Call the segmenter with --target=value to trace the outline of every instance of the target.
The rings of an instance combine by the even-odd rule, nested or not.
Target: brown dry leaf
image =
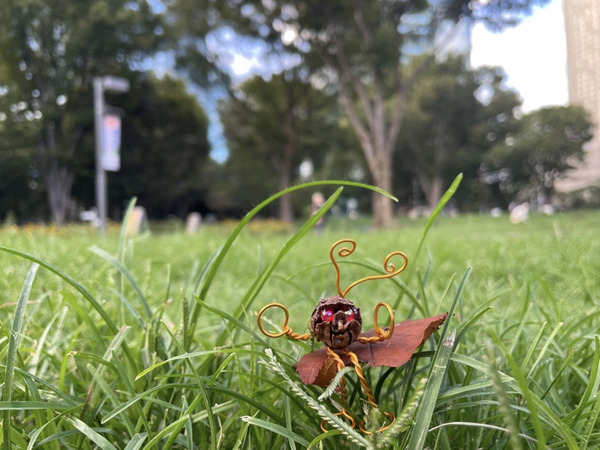
[[[391,338],[385,341],[369,344],[355,342],[345,349],[354,352],[360,361],[369,363],[367,365],[380,366],[398,367],[409,361],[412,355],[430,335],[442,325],[449,314],[445,313],[435,316],[417,320],[406,320],[395,325],[394,332]],[[327,348],[323,347],[302,357],[297,364],[296,368],[301,379],[306,384],[312,384],[326,387],[337,373],[336,363],[327,355]],[[376,336],[375,330],[360,334],[366,337]],[[348,363],[350,358],[342,356],[343,360]]]
[[[328,357],[327,351],[327,347],[323,347],[323,348],[305,355],[300,359],[296,366],[296,368],[301,379],[305,384],[311,384],[326,387],[334,377],[337,372],[337,366],[334,360]]]
[[[366,344],[354,343],[346,349],[354,352],[360,361],[366,362],[370,365],[377,366],[399,367],[409,361],[412,355],[432,333],[436,331],[443,323],[447,317],[447,312],[436,316],[417,320],[406,320],[395,325],[394,332],[391,338],[385,341],[371,344]],[[372,330],[362,335],[368,337],[377,335],[373,329]]]

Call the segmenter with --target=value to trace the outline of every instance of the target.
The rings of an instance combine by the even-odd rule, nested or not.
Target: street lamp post
[[[102,154],[104,149],[103,122],[105,105],[104,102],[104,92],[107,91],[122,93],[127,92],[130,86],[129,81],[120,77],[108,76],[102,77],[94,77],[93,81],[94,97],[95,148],[95,156],[96,174],[95,178],[96,196],[96,203],[100,230],[104,232],[106,227],[107,217],[107,191],[106,172],[102,160]]]

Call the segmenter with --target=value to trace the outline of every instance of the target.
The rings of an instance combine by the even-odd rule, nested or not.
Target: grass
[[[323,235],[310,231],[312,222],[299,225],[294,232],[206,226],[192,237],[178,231],[127,238],[114,228],[102,237],[85,228],[0,228],[0,367],[3,448],[128,448],[424,448],[594,448],[600,445],[600,373],[599,310],[600,266],[599,211],[533,216],[529,222],[515,227],[505,218],[481,216],[439,217],[434,224],[400,218],[398,230],[370,231],[366,222],[330,218]],[[290,328],[299,333],[307,331],[308,318],[318,299],[335,293],[335,275],[327,254],[332,243],[347,236],[357,240],[357,251],[342,264],[342,285],[380,270],[384,256],[395,249],[407,252],[410,267],[396,279],[371,282],[355,287],[349,296],[362,308],[366,330],[371,326],[370,312],[380,300],[393,304],[398,320],[454,311],[452,319],[430,339],[412,361],[400,369],[365,368],[381,409],[399,417],[392,431],[369,436],[352,429],[336,416],[339,395],[300,382],[292,366],[313,344],[262,336],[256,325],[256,311],[274,300],[285,304],[290,310]],[[364,398],[354,373],[348,373],[349,408],[363,418]],[[331,431],[323,434],[319,426],[323,418]],[[429,232],[419,252],[424,230]]]

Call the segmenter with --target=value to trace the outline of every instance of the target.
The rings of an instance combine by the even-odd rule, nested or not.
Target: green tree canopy
[[[7,122],[6,129],[17,125],[25,131],[21,140],[12,140],[8,146],[11,152],[22,154],[33,160],[45,187],[50,212],[54,223],[64,223],[71,201],[71,191],[78,168],[88,158],[93,159],[92,147],[83,145],[85,134],[91,132],[92,108],[91,82],[93,77],[108,74],[129,76],[131,69],[141,67],[146,57],[156,51],[166,40],[166,26],[161,17],[152,11],[148,2],[141,0],[94,0],[83,2],[75,0],[54,1],[46,0],[28,0],[16,2],[0,2],[0,111]]]
[[[465,184],[478,184],[478,169],[484,154],[495,143],[502,140],[516,125],[515,110],[520,103],[516,93],[502,88],[504,78],[502,70],[497,68],[467,69],[463,59],[454,57],[434,64],[424,70],[409,94],[406,107],[405,130],[400,141],[400,153],[405,156],[401,163],[404,168],[409,168],[415,173],[430,209],[439,201],[446,185],[461,171],[465,176]]]
[[[184,218],[186,214],[193,210],[205,211],[204,199],[206,195],[207,183],[203,175],[210,148],[208,140],[208,118],[195,97],[187,90],[183,81],[166,76],[160,79],[140,74],[134,79],[129,94],[111,99],[111,103],[121,109],[124,115],[122,120],[121,171],[114,173],[108,171],[109,205],[121,212],[131,197],[137,197],[137,203],[145,207],[149,217],[163,218],[170,214]],[[90,206],[94,204],[93,160],[89,162],[75,186],[81,201]]]
[[[363,152],[373,183],[384,190],[391,191],[393,174],[393,156],[405,111],[406,95],[420,75],[420,68],[407,73],[401,66],[407,60],[406,48],[409,43],[420,52],[434,54],[432,50],[436,28],[442,19],[455,21],[468,15],[499,29],[513,23],[534,4],[543,4],[548,0],[443,0],[430,3],[425,0],[381,0],[377,1],[319,0],[290,1],[284,0],[263,1],[259,0],[226,1],[218,0],[182,0],[174,3],[173,11],[181,10],[181,23],[185,26],[190,3],[203,12],[213,28],[230,26],[245,35],[249,35],[269,43],[277,50],[295,54],[305,70],[324,83],[329,83],[336,88]],[[392,205],[386,197],[378,195],[373,198],[374,226],[389,226],[392,221]]]
[[[488,172],[504,170],[508,170],[515,192],[532,186],[545,196],[546,202],[552,202],[555,191],[555,182],[573,167],[574,162],[583,160],[584,152],[584,144],[593,138],[593,130],[589,115],[581,106],[559,106],[543,108],[532,112],[522,117],[517,132],[509,136],[490,150],[485,159]]]
[[[238,209],[244,209],[276,191],[290,186],[298,177],[298,166],[304,158],[310,158],[317,167],[327,152],[334,149],[335,140],[330,138],[335,135],[338,118],[335,98],[323,91],[316,89],[296,72],[286,72],[267,80],[257,77],[244,82],[233,98],[221,103],[220,112],[230,153],[226,168],[229,175],[227,182],[230,186]],[[290,222],[293,218],[291,200],[285,195],[279,203],[279,218]]]

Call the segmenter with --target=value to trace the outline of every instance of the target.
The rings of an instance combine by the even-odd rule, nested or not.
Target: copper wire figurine
[[[397,251],[390,253],[383,262],[385,274],[366,277],[352,283],[342,291],[340,284],[340,269],[334,255],[336,248],[343,244],[351,244],[336,251],[339,257],[346,257],[352,254],[356,248],[356,242],[351,239],[342,239],[333,244],[329,253],[336,272],[336,286],[339,296],[331,296],[320,300],[311,315],[310,322],[311,333],[297,334],[288,326],[289,312],[285,306],[279,303],[268,304],[259,311],[257,319],[259,328],[265,335],[275,338],[285,336],[298,340],[307,340],[313,337],[325,344],[324,348],[310,353],[302,357],[295,367],[304,383],[327,386],[338,372],[348,365],[352,365],[369,403],[374,409],[379,409],[372,391],[363,373],[361,363],[366,361],[367,365],[397,367],[405,364],[416,350],[446,319],[447,314],[441,314],[430,318],[412,321],[408,320],[396,324],[393,310],[387,303],[381,302],[376,305],[373,314],[373,330],[362,333],[362,320],[360,309],[351,301],[345,298],[348,292],[357,285],[367,281],[388,278],[398,275],[407,267],[408,259],[404,252]],[[281,308],[285,314],[281,332],[273,333],[266,330],[262,324],[262,315],[271,308]],[[391,323],[385,328],[380,328],[378,322],[378,313],[383,306],[387,309]],[[346,380],[342,377],[338,389],[344,404],[347,399]],[[350,422],[352,427],[356,427],[356,420],[350,412],[343,408],[337,415],[345,416]],[[383,431],[391,426],[395,419],[394,415],[388,412],[383,412],[389,422],[377,431]],[[403,259],[402,265],[398,268],[389,260],[397,256]],[[359,422],[359,428],[368,435],[363,422]],[[325,433],[324,421],[320,426]]]

